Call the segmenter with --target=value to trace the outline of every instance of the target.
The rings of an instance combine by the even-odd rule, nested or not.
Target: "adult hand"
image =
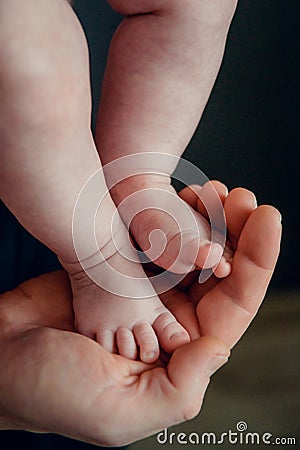
[[[154,367],[107,352],[97,343],[88,338],[74,332],[71,294],[66,276],[63,272],[56,272],[27,281],[16,289],[1,296],[0,303],[0,428],[21,429],[40,432],[52,432],[100,445],[122,445],[140,439],[164,428],[191,418],[198,413],[211,373],[226,362],[229,351],[223,343],[213,338],[202,338],[175,352],[167,367]]]
[[[243,334],[255,316],[263,300],[275,267],[280,249],[281,231],[281,216],[275,208],[267,205],[257,207],[254,194],[246,189],[239,188],[232,190],[227,196],[227,188],[219,182],[212,182],[223,203],[226,217],[229,243],[233,251],[232,268],[230,275],[222,279],[212,276],[203,284],[198,283],[199,272],[195,271],[188,275],[177,287],[162,295],[163,302],[189,332],[192,339],[196,339],[200,336],[214,336],[224,341],[229,348],[233,347]],[[182,190],[179,195],[203,215],[208,215],[204,206],[194,190],[188,187]]]
[[[100,445],[122,445],[142,438],[164,428],[191,418],[198,413],[211,373],[227,361],[228,349],[218,338],[224,339],[228,346],[233,345],[248,325],[262,299],[277,258],[280,236],[280,229],[277,211],[269,207],[262,207],[255,210],[249,206],[242,191],[243,202],[234,191],[225,201],[228,226],[232,241],[236,246],[232,272],[224,287],[219,286],[226,281],[212,278],[204,285],[198,285],[192,274],[183,281],[187,294],[178,288],[165,295],[165,301],[183,318],[184,324],[196,338],[199,334],[199,328],[192,309],[196,304],[199,317],[201,337],[175,351],[166,367],[152,367],[111,354],[91,340],[74,332],[71,294],[66,276],[63,272],[57,272],[28,281],[13,291],[4,294],[0,300],[0,427],[57,433]]]

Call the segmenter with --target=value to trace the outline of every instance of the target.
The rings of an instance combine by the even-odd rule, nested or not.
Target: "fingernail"
[[[228,361],[228,356],[216,355],[210,359],[207,366],[206,371],[209,377],[211,376],[221,367]]]
[[[253,198],[252,203],[253,201],[253,207],[256,209],[258,205],[257,204],[257,200],[255,195],[253,193]]]

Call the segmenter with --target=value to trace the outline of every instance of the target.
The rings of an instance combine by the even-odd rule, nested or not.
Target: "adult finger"
[[[227,187],[222,183],[216,180],[212,180],[204,185],[203,186],[195,185],[188,186],[181,190],[178,194],[180,198],[181,198],[208,220],[209,218],[208,213],[206,208],[206,204],[211,206],[211,200],[215,198],[217,194],[223,205],[228,193]]]
[[[229,347],[235,345],[254,317],[264,297],[276,264],[280,248],[281,228],[280,216],[277,210],[270,206],[261,206],[252,212],[241,233],[233,260],[231,274],[220,282],[202,298],[197,308],[197,314],[200,322],[201,334],[206,335],[212,335],[223,339]]]
[[[177,349],[172,356],[170,361],[166,369],[158,368],[144,372],[141,376],[139,383],[139,388],[135,394],[135,398],[139,405],[139,413],[135,420],[135,426],[139,431],[144,430],[145,435],[149,435],[157,431],[188,420],[196,416],[199,412],[201,408],[204,396],[210,380],[210,376],[224,364],[227,362],[229,355],[229,350],[223,342],[212,337],[202,337]],[[148,388],[143,391],[141,386]]]
[[[250,191],[246,189],[242,188],[238,188],[231,190],[225,201],[224,206],[225,213],[227,226],[231,245],[234,250],[236,249],[237,243],[241,232],[250,215],[257,206],[256,198],[254,194]]]

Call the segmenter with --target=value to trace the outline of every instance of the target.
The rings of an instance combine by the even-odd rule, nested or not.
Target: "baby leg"
[[[150,2],[146,0],[109,0],[110,5],[126,16],[113,38],[109,54],[97,126],[97,145],[104,165],[121,157],[137,153],[144,154],[147,161],[147,152],[157,152],[157,159],[153,167],[155,174],[160,168],[166,177],[139,176],[124,180],[111,191],[114,200],[118,205],[129,195],[141,189],[151,189],[160,188],[167,192],[174,193],[170,185],[170,176],[175,167],[162,165],[161,153],[180,157],[191,138],[200,119],[211,91],[221,64],[228,30],[238,0],[154,0]],[[168,243],[164,252],[155,262],[168,269],[177,251],[178,236],[166,215],[159,211],[148,210],[137,215],[132,222],[131,229],[133,235],[142,249],[147,251],[149,247],[149,234],[153,231],[159,229],[169,236]],[[212,267],[221,259],[222,249],[217,245],[210,245],[209,241],[210,235],[207,222],[195,213],[195,217],[203,231],[195,264],[200,267]],[[222,259],[219,273],[222,277],[228,273],[228,266]],[[186,270],[184,263],[181,269],[177,266],[174,270]],[[147,205],[146,199],[140,203]]]
[[[148,296],[147,300],[130,300],[106,291],[89,279],[81,267],[73,244],[72,231],[73,211],[79,194],[85,183],[101,166],[90,129],[91,99],[90,95],[88,51],[83,31],[70,5],[65,0],[0,0],[0,72],[2,92],[0,134],[1,147],[0,162],[0,194],[2,199],[22,224],[35,236],[56,253],[69,273],[73,289],[75,318],[78,330],[96,339],[111,351],[116,333],[119,353],[129,357],[136,357],[138,343],[142,360],[151,362],[158,357],[158,340],[167,351],[171,351],[179,345],[188,341],[188,334],[161,303],[147,280],[139,285],[136,298]],[[101,209],[102,216],[97,218],[96,236],[100,249],[110,243],[110,224],[116,208],[108,194]],[[145,278],[142,268],[113,251],[106,254],[114,268],[120,267],[130,282],[131,278]],[[103,177],[99,182],[99,190],[107,192]],[[121,232],[124,247],[129,245],[125,232]],[[93,269],[101,271],[101,262]],[[82,242],[86,238],[82,229]]]

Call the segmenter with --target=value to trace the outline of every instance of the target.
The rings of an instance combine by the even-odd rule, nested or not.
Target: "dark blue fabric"
[[[13,288],[22,282],[30,278],[61,268],[56,256],[52,252],[33,237],[24,229],[2,202],[0,202],[0,292],[4,292]]]

